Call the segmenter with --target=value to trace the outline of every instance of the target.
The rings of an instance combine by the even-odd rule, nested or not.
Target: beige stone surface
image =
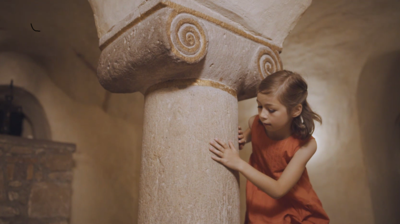
[[[183,0],[148,0],[150,1],[138,0],[132,1],[122,0],[114,1],[112,4],[104,0],[89,0],[91,5],[96,23],[97,31],[101,44],[107,39],[109,39],[129,25],[137,18],[143,17],[147,13],[155,7],[169,7],[172,5],[177,5],[182,7],[186,7],[218,20],[236,27],[249,33],[273,41],[271,42],[281,47],[284,40],[288,33],[294,26],[302,14],[307,8],[311,4],[311,0],[287,0],[283,1],[279,0],[261,0],[248,2],[236,0],[235,1],[219,0],[215,1]],[[289,13],[280,13],[285,11]]]
[[[114,26],[120,21],[124,19],[127,15],[133,12],[140,14],[139,10],[138,10],[140,6],[147,3],[147,0],[121,0],[115,1],[99,0],[101,1],[93,0],[88,0],[92,8],[95,21],[97,28],[98,36],[99,38],[109,31]],[[159,0],[155,1],[149,2],[159,2]]]
[[[239,100],[255,96],[255,88],[257,83],[266,75],[282,68],[279,56],[279,47],[267,42],[255,41],[239,31],[232,32],[231,28],[226,28],[216,24],[212,20],[192,14],[188,10],[178,13],[172,8],[167,7],[158,10],[152,14],[144,18],[134,26],[130,26],[112,42],[105,44],[100,56],[97,75],[102,86],[111,92],[126,93],[139,91],[144,94],[147,88],[157,83],[173,79],[184,79],[195,78],[216,80],[236,90]],[[237,52],[242,52],[238,57],[230,57]],[[258,71],[262,69],[262,74]]]
[[[232,141],[237,146],[235,140],[237,136],[237,98],[224,91],[213,87],[201,86],[191,86],[183,89],[173,88],[165,88],[157,90],[146,95],[144,110],[145,111],[143,137],[141,178],[139,200],[139,216],[138,223],[204,223],[227,224],[240,223],[239,198],[239,178],[238,173],[229,170],[212,160],[209,142],[216,137],[225,141]]]
[[[288,34],[294,27],[298,20],[304,12],[308,8],[312,1],[310,0],[303,1],[293,0],[267,1],[263,0],[244,1],[238,0],[194,0],[197,2],[233,21],[242,26],[251,33],[270,39],[275,44],[281,47],[284,40]],[[177,0],[177,2],[185,2],[185,0]]]

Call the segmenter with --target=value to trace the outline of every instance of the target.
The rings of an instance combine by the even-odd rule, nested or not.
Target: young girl
[[[318,197],[312,187],[305,166],[316,151],[317,147],[315,139],[311,136],[314,130],[314,120],[322,123],[321,117],[312,111],[307,101],[307,83],[298,73],[282,70],[268,76],[259,84],[257,91],[258,114],[249,119],[249,127],[243,134],[239,126],[239,150],[248,142],[252,141],[252,153],[248,164],[240,158],[238,151],[229,140],[229,146],[221,140],[215,139],[210,150],[217,156],[212,156],[213,159],[231,169],[239,171],[247,178],[246,193],[246,202],[247,206],[245,224],[324,224],[329,223],[329,219]]]

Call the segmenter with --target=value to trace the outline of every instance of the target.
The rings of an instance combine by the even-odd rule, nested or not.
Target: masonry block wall
[[[12,136],[0,135],[0,224],[70,224],[72,189],[72,170],[74,166],[73,154],[76,149],[74,144],[61,143],[43,140],[39,140],[22,138]]]

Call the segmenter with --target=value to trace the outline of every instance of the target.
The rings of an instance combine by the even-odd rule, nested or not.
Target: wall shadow
[[[400,214],[398,211],[400,205],[400,126],[397,121],[400,113],[400,51],[397,51],[377,56],[368,60],[361,73],[359,80],[357,92],[357,104],[360,129],[360,136],[364,159],[367,171],[368,182],[371,194],[371,198],[375,221],[375,223],[395,224],[400,223]]]

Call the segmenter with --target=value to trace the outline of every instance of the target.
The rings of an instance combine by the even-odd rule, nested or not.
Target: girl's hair
[[[283,70],[274,73],[268,76],[264,79],[260,83],[257,88],[257,93],[267,94],[271,94],[275,95],[280,102],[286,107],[288,113],[289,115],[297,104],[302,104],[302,110],[301,115],[303,119],[304,125],[301,121],[300,116],[294,118],[292,122],[291,127],[292,134],[301,139],[305,139],[309,137],[314,131],[315,127],[314,120],[315,120],[322,124],[322,120],[321,116],[316,113],[312,111],[307,101],[308,92],[307,90],[308,86],[304,79],[297,73],[285,70]]]

